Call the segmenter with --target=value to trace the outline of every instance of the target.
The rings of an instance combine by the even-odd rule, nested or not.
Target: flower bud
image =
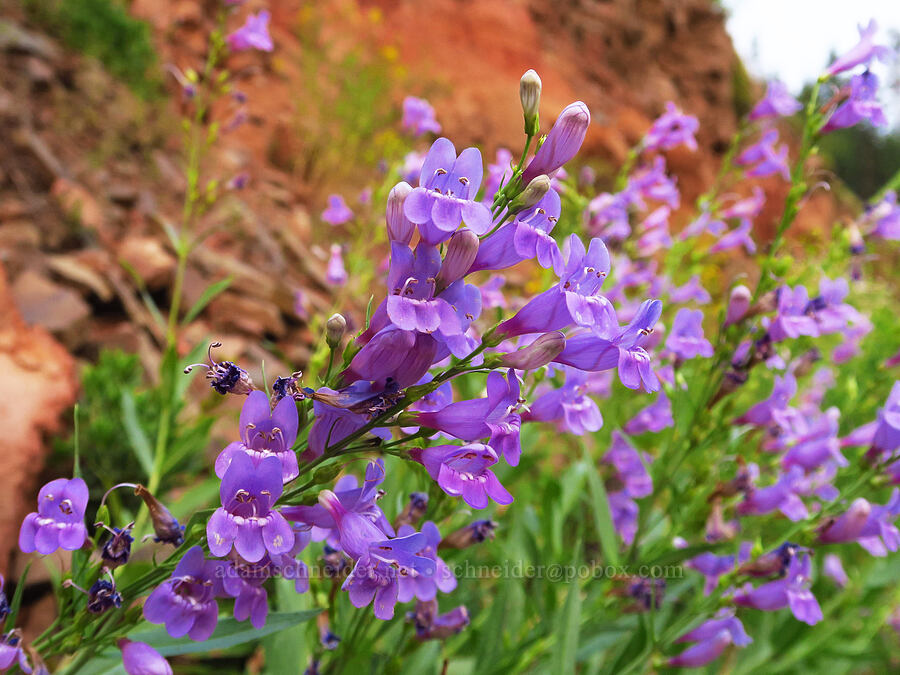
[[[454,282],[464,277],[475,260],[479,246],[479,238],[474,232],[468,229],[463,229],[453,233],[448,242],[445,256],[435,281],[436,281],[435,293],[439,293]]]
[[[403,510],[397,517],[393,524],[395,531],[403,525],[416,526],[424,515],[428,505],[428,494],[420,492],[415,492],[410,494],[410,498]]]
[[[539,130],[539,108],[542,84],[540,78],[534,69],[530,69],[523,74],[520,80],[519,94],[524,116],[525,124],[525,133],[529,136],[536,136]]]
[[[503,368],[514,368],[518,370],[533,370],[549,363],[561,353],[565,346],[565,335],[558,331],[542,334],[529,345],[514,352],[502,355],[500,359]]]
[[[522,175],[522,182],[527,184],[534,178],[541,174],[552,174],[575,156],[580,148],[585,138],[590,121],[590,114],[586,105],[582,101],[577,101],[566,107],[562,112],[542,144]]]
[[[439,545],[439,549],[463,549],[482,542],[488,539],[493,539],[495,530],[497,523],[491,520],[478,520],[451,533],[447,536],[443,538]]]
[[[326,324],[326,344],[332,349],[336,349],[340,344],[347,327],[347,320],[340,314],[335,312],[328,320]]]
[[[388,236],[390,241],[408,245],[412,238],[416,226],[404,215],[403,205],[406,198],[414,189],[406,182],[400,182],[391,189],[387,198],[386,219]]]
[[[133,641],[126,638],[120,638],[117,644],[122,653],[123,667],[127,675],[145,675],[151,673],[162,675],[172,675],[172,669],[167,660],[152,647],[146,643]]]
[[[742,285],[738,285],[732,289],[730,296],[726,314],[725,325],[726,327],[735,323],[742,319],[748,312],[752,298],[752,294],[748,287]]]
[[[529,208],[536,204],[548,193],[551,188],[551,182],[549,176],[541,174],[537,176],[530,181],[523,191],[518,194],[510,203],[508,208],[510,213],[516,213]]]

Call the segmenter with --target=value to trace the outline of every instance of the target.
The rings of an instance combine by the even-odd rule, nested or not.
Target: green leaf
[[[582,604],[580,587],[577,579],[570,582],[569,592],[564,606],[557,618],[556,634],[560,639],[556,653],[556,664],[553,670],[554,673],[574,673],[575,671],[577,649],[579,641],[579,629],[581,608]],[[580,545],[576,548],[580,549]]]
[[[130,639],[148,643],[164,656],[173,656],[185,654],[202,653],[228,648],[261,638],[295,626],[313,618],[320,613],[320,609],[269,614],[264,627],[260,629],[254,628],[248,621],[239,622],[232,617],[221,618],[212,636],[206,641],[196,642],[186,638],[171,638],[163,627],[136,632],[129,635]]]
[[[228,288],[233,281],[233,277],[229,276],[208,286],[194,304],[187,312],[182,320],[182,324],[186,325],[193,321],[213,299]]]
[[[609,564],[618,565],[620,561],[618,541],[609,507],[608,496],[599,475],[596,470],[587,471],[587,479],[590,490],[594,520],[603,553]],[[584,462],[593,468],[589,455],[585,449]]]
[[[31,566],[31,562],[29,562],[24,569],[17,583],[4,628],[4,632],[8,632],[14,628],[16,623],[17,617],[21,604],[25,587],[27,576]]]
[[[121,398],[121,407],[123,418],[123,423],[129,443],[146,476],[150,476],[153,470],[153,452],[150,442],[141,426],[137,413],[134,397],[128,389],[122,391]]]

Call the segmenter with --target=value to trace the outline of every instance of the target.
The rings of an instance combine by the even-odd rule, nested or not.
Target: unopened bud
[[[534,69],[530,69],[523,74],[520,80],[519,94],[524,116],[525,124],[525,133],[529,136],[536,136],[539,130],[539,108],[542,84],[540,78]]]
[[[725,325],[726,327],[740,321],[748,312],[752,298],[752,294],[749,288],[743,285],[738,285],[732,289],[730,296],[726,314]]]
[[[392,188],[387,198],[386,219],[388,236],[390,241],[408,245],[412,238],[416,226],[405,216],[403,206],[406,197],[412,192],[413,188],[407,182],[400,182]]]
[[[590,114],[586,105],[581,100],[571,104],[564,109],[535,155],[523,173],[522,180],[524,184],[541,174],[552,174],[575,156],[584,141],[590,121]]]
[[[479,238],[472,230],[463,229],[454,233],[449,239],[445,256],[436,279],[435,293],[438,293],[456,281],[464,277],[475,260],[479,246]]]
[[[403,510],[397,517],[393,525],[396,531],[403,525],[408,525],[413,526],[417,525],[426,512],[428,504],[428,494],[420,492],[415,492],[410,494],[410,498]]]
[[[509,209],[509,213],[516,213],[532,207],[539,202],[548,193],[551,188],[551,179],[546,175],[539,175],[532,179],[523,190],[510,202]]]
[[[340,344],[347,327],[347,320],[340,314],[335,312],[328,320],[326,324],[326,344],[332,349],[336,349]]]
[[[565,335],[561,332],[555,331],[541,335],[529,345],[514,352],[502,355],[500,359],[503,368],[513,368],[519,370],[533,370],[549,363],[561,353],[565,346]]]
[[[483,542],[488,539],[493,539],[495,530],[497,523],[491,520],[477,520],[466,526],[455,531],[442,539],[439,546],[440,549],[462,549]]]

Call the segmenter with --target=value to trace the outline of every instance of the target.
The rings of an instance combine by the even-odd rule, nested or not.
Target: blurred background
[[[883,1],[669,0],[410,0],[247,0],[239,12],[269,8],[275,51],[235,53],[227,59],[234,85],[247,100],[223,99],[211,113],[222,125],[205,167],[222,193],[197,224],[208,235],[191,258],[185,281],[185,307],[193,306],[209,286],[230,280],[181,335],[183,354],[214,339],[225,343],[222,356],[242,361],[255,376],[305,370],[315,355],[323,318],[339,307],[358,327],[369,297],[331,288],[324,276],[331,240],[344,241],[352,288],[374,288],[378,272],[360,242],[373,238],[387,188],[399,179],[396,168],[429,146],[400,129],[401,101],[409,94],[430,100],[445,134],[459,147],[478,144],[488,163],[502,147],[518,152],[523,137],[517,80],[530,67],[543,78],[542,131],[574,99],[586,101],[594,119],[579,161],[595,170],[599,186],[609,180],[668,100],[700,119],[699,150],[675,150],[667,158],[688,206],[711,182],[739,122],[765,89],[765,78],[778,77],[800,96],[834,54],[856,43],[856,25],[876,15],[885,29],[900,31],[900,3]],[[182,113],[184,73],[201,70],[221,0],[0,0],[0,408],[6,451],[0,457],[0,572],[15,578],[23,565],[14,551],[18,528],[41,478],[64,474],[71,462],[72,407],[78,401],[89,425],[81,430],[81,446],[91,452],[95,486],[127,474],[133,456],[122,449],[130,433],[129,419],[152,421],[159,402],[140,385],[158,369],[163,337],[152,307],[166,307],[175,263],[164,225],[178,217],[184,194]],[[823,223],[837,222],[874,193],[899,167],[897,69],[885,66],[878,74],[893,86],[891,129],[876,132],[862,125],[827,136],[819,159],[822,175],[835,180],[832,192],[820,192],[800,215],[795,237],[814,243]],[[767,210],[756,222],[759,242],[770,234],[788,185],[777,179],[759,181],[769,195]],[[193,438],[207,439],[213,420],[183,429],[180,471],[188,476],[207,460],[190,454]],[[335,229],[319,216],[332,193],[341,194],[357,217]],[[211,453],[232,430],[227,418],[221,432],[212,427]],[[26,601],[39,616],[42,590],[37,581]],[[132,417],[104,413],[126,405]],[[136,392],[129,404],[119,400],[122,389]],[[784,129],[786,141],[797,144],[797,130]]]

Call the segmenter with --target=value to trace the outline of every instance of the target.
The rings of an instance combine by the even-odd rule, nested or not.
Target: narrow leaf
[[[286,612],[269,614],[264,627],[260,629],[254,628],[248,621],[238,622],[232,616],[220,619],[214,633],[207,641],[195,642],[187,638],[171,638],[163,628],[141,631],[129,635],[130,639],[148,643],[164,656],[171,656],[195,653],[204,653],[214,650],[225,649],[267,636],[295,626],[316,617],[322,611],[317,609],[294,612]]]
[[[144,472],[148,477],[153,471],[153,452],[149,441],[138,419],[135,402],[130,391],[124,390],[121,395],[121,406],[123,417],[123,422],[129,443]]]
[[[618,541],[609,506],[608,495],[597,471],[593,470],[587,472],[587,479],[591,495],[594,520],[603,553],[609,564],[618,565],[620,561]],[[593,468],[589,455],[585,452],[584,461]]]
[[[9,613],[6,620],[4,628],[5,633],[10,631],[15,627],[24,592],[27,576],[31,566],[31,562],[29,562],[24,569],[18,581],[10,606]]]
[[[229,276],[208,286],[194,304],[187,312],[182,320],[182,324],[186,325],[195,319],[212,300],[228,288],[233,281],[233,277]]]

